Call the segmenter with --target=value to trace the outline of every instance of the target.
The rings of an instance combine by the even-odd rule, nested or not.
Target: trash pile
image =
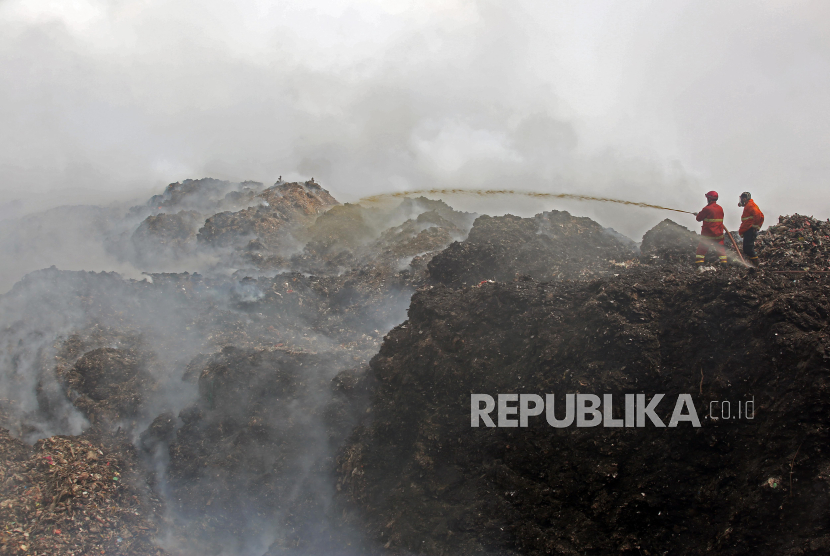
[[[162,256],[166,258],[173,257],[187,252],[189,244],[195,240],[197,232],[204,222],[204,218],[200,213],[193,211],[181,211],[173,214],[164,213],[148,216],[139,226],[131,236],[131,241],[139,257],[144,261],[150,261],[155,257]]]
[[[656,260],[678,263],[689,262],[693,261],[695,251],[700,241],[700,235],[687,228],[676,223],[669,219],[665,219],[657,225],[649,230],[644,234],[640,248],[642,260],[647,261]]]
[[[422,197],[414,199],[408,198],[392,209],[348,204],[335,207],[320,216],[308,230],[309,240],[301,254],[292,258],[292,265],[325,273],[334,270],[381,264],[397,271],[405,267],[417,257],[421,260],[424,256],[428,258],[444,249],[451,241],[465,238],[477,215],[456,211],[441,201],[434,201]]]
[[[512,281],[518,276],[528,276],[541,281],[569,279],[587,279],[613,273],[614,263],[634,258],[636,254],[631,245],[620,241],[617,237],[589,218],[575,217],[564,211],[550,211],[528,218],[507,215],[498,217],[482,216],[475,221],[466,240],[453,243],[428,263],[430,278],[438,283],[456,286],[479,284],[483,280]]]
[[[756,240],[756,251],[759,255],[761,267],[770,270],[778,270],[825,271],[830,270],[830,260],[827,255],[830,244],[830,220],[819,220],[812,217],[795,214],[790,216],[781,216],[778,223],[759,233]]]
[[[173,213],[181,211],[194,211],[204,214],[213,214],[218,212],[238,210],[252,204],[257,195],[264,189],[263,183],[252,181],[246,181],[238,183],[210,178],[190,179],[169,184],[162,194],[152,196],[144,206],[135,207],[131,210],[132,214],[139,214],[148,210],[154,214],[159,211],[166,213]]]
[[[135,418],[139,413],[145,397],[158,388],[158,384],[146,367],[147,360],[153,356],[133,349],[100,348],[87,351],[70,369],[57,369],[56,374],[64,380],[73,404],[84,413],[91,424],[111,423]]]
[[[823,274],[801,279],[731,267],[707,274],[689,271],[697,236],[667,220],[645,235],[642,258],[633,242],[589,219],[554,210],[531,218],[480,216],[459,212],[440,201],[408,198],[396,207],[341,205],[316,183],[241,184],[207,179],[176,183],[133,214],[136,228],[124,237],[149,258],[203,256],[211,262],[197,272],[150,272],[141,282],[110,273],[72,272],[52,268],[29,274],[0,299],[0,361],[11,380],[0,381],[0,424],[36,444],[32,448],[3,433],[2,554],[82,554],[371,554],[721,553],[738,555],[763,545],[772,553],[817,554],[830,546],[819,533],[828,520],[827,399],[827,284]],[[701,429],[553,428],[537,418],[529,430],[470,428],[470,392],[503,393],[692,394],[702,416],[710,401],[754,396],[755,421],[705,421]],[[759,238],[759,253],[773,266],[793,251],[798,264],[823,257],[823,226],[795,215]],[[205,218],[196,240],[191,224]]]
[[[408,320],[389,333],[367,372],[374,387],[368,417],[339,452],[338,489],[341,499],[351,504],[350,518],[363,524],[366,536],[392,553],[447,554],[747,554],[754,549],[777,554],[824,554],[830,549],[825,525],[830,518],[830,456],[825,448],[830,440],[830,339],[826,334],[830,310],[826,277],[795,282],[779,275],[730,266],[717,273],[692,273],[684,264],[657,273],[652,265],[636,265],[613,276],[590,281],[486,282],[479,287],[424,289],[413,295]],[[556,418],[563,419],[566,394],[585,394],[613,396],[613,417],[622,419],[627,393],[666,394],[654,412],[666,426],[680,394],[690,394],[702,427],[683,421],[675,428],[642,427],[551,427],[543,414],[529,418],[529,428],[470,427],[471,393],[555,395]]]
[[[213,246],[227,247],[231,246],[240,247],[255,238],[269,249],[275,250],[296,243],[293,233],[312,224],[316,216],[332,206],[339,203],[327,192],[314,182],[288,183],[273,186],[265,190],[256,197],[261,201],[258,205],[246,208],[236,212],[221,212],[207,218],[196,239],[201,243]]]
[[[170,508],[184,525],[175,533],[193,553],[216,546],[216,539],[248,539],[279,538],[278,544],[328,551],[335,548],[342,535],[327,514],[325,492],[329,490],[331,462],[326,455],[333,447],[341,444],[358,419],[349,411],[328,411],[327,406],[333,398],[331,370],[347,365],[330,354],[300,353],[281,349],[261,350],[239,349],[228,346],[219,353],[197,363],[191,370],[191,377],[197,376],[199,395],[197,401],[183,409],[178,416],[183,424],[172,433],[169,416],[161,416],[142,437],[142,447],[149,453],[161,448],[169,457]],[[310,530],[320,526],[337,539],[324,539]]]
[[[249,262],[232,273],[147,273],[147,281],[124,280],[115,273],[67,272],[53,268],[30,274],[0,301],[0,345],[8,349],[8,360],[23,362],[17,376],[32,375],[39,411],[35,420],[13,405],[4,405],[3,425],[30,439],[87,425],[99,435],[118,428],[135,440],[140,458],[167,511],[158,543],[170,552],[207,553],[219,546],[230,553],[300,550],[332,551],[342,544],[357,547],[362,541],[339,520],[338,508],[332,504],[334,451],[367,408],[355,402],[344,376],[366,366],[390,328],[404,319],[411,294],[426,282],[426,262],[453,240],[463,238],[475,218],[434,200],[408,198],[395,207],[371,209],[337,204],[317,218],[318,225],[306,228],[326,191],[315,184],[280,184],[261,193],[272,196],[266,205],[231,213],[231,219],[252,217],[251,229],[257,235],[258,211],[284,207],[285,229],[309,241],[303,249],[288,257],[258,236],[233,239],[235,247],[213,252],[223,263]],[[211,203],[198,197],[199,187],[188,181],[187,195],[171,193],[168,210]],[[228,183],[207,183],[212,196],[223,195]],[[356,240],[348,234],[356,223],[367,231]],[[269,266],[278,258],[284,267]]]
[[[128,438],[113,439],[115,446],[86,437],[53,437],[42,440],[30,447],[9,436],[8,431],[0,430],[0,457],[4,461],[0,471],[0,522],[4,523],[0,535],[0,555],[22,555],[65,556],[83,554],[153,556],[168,554],[154,545],[153,540],[158,532],[160,501],[146,485]]]

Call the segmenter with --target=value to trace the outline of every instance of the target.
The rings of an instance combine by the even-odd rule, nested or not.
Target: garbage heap
[[[827,278],[818,276],[796,282],[781,275],[728,266],[718,273],[695,273],[680,267],[662,272],[640,265],[595,280],[539,282],[531,279],[455,288],[436,286],[413,295],[408,320],[389,333],[367,372],[374,389],[367,418],[343,447],[339,456],[338,491],[352,509],[349,519],[362,526],[367,536],[392,553],[441,555],[504,554],[716,554],[737,556],[757,551],[771,554],[816,555],[830,552],[826,524],[830,518],[830,341],[826,333],[830,312]],[[665,395],[655,411],[665,427],[606,426],[554,428],[543,414],[528,418],[528,427],[471,427],[471,394],[514,394],[555,395],[555,416],[564,419],[565,394],[595,394],[605,408],[604,394],[612,394],[611,417],[622,420],[626,394]],[[701,426],[686,422],[667,427],[680,394],[690,394]],[[498,409],[489,414],[498,423]]]
[[[616,272],[615,262],[620,263],[637,256],[634,246],[620,240],[618,234],[607,230],[589,218],[575,217],[564,211],[549,211],[527,218],[510,215],[495,217],[484,215],[475,220],[467,238],[463,241],[456,241],[432,259],[428,265],[430,277],[433,281],[454,287],[477,284],[484,280],[511,281],[517,276],[527,276],[539,280],[586,279]]]
[[[828,247],[830,247],[830,220],[820,220],[809,216],[795,215],[780,216],[778,224],[773,225],[758,235],[756,242],[756,250],[759,256],[762,268],[770,270],[801,270],[805,271],[830,270],[828,258]]]
[[[167,554],[153,543],[158,531],[161,504],[146,482],[129,439],[125,435],[113,437],[106,441],[86,435],[78,437],[57,436],[39,441],[32,447],[10,436],[7,431],[0,429],[0,482],[0,519],[4,526],[0,532],[0,555],[30,554],[60,556],[84,554],[115,554],[137,556],[161,556]]]
[[[644,262],[661,261],[666,261],[674,263],[682,263],[691,262],[694,258],[694,253],[700,241],[700,235],[685,227],[680,225],[669,219],[665,219],[644,234],[640,248],[641,252],[641,258]]]
[[[135,214],[136,225],[148,228],[147,253],[165,256],[177,251],[157,247],[175,242],[181,229],[152,220],[171,211],[197,210],[200,215],[213,214],[198,238],[194,229],[175,249],[210,254],[220,271],[150,273],[147,281],[127,280],[114,273],[72,272],[53,268],[30,273],[0,300],[0,348],[16,380],[1,384],[0,424],[28,441],[86,428],[102,435],[119,428],[135,442],[139,458],[166,510],[156,542],[171,553],[200,555],[209,553],[262,554],[268,549],[327,554],[350,544],[357,554],[358,539],[338,525],[338,508],[332,504],[334,452],[357,420],[351,400],[355,391],[347,378],[351,369],[363,369],[377,352],[385,332],[404,319],[411,294],[426,281],[426,263],[452,241],[464,238],[475,216],[457,211],[439,201],[408,199],[396,206],[370,208],[339,204],[315,183],[245,186],[210,179],[176,184]],[[280,247],[292,238],[307,242],[296,250]],[[234,203],[255,205],[233,210]],[[17,401],[7,408],[3,397]]]

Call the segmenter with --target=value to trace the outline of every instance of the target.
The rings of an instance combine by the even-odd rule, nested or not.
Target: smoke
[[[617,4],[470,1],[384,2],[321,1],[245,3],[84,0],[70,3],[5,0],[0,3],[0,70],[6,78],[0,92],[0,291],[12,290],[0,299],[0,395],[15,403],[1,408],[28,441],[54,434],[75,434],[108,416],[138,439],[158,414],[174,414],[172,437],[147,438],[146,459],[160,471],[174,523],[165,546],[187,548],[189,539],[176,535],[198,521],[205,538],[228,554],[260,553],[275,540],[275,552],[290,544],[298,524],[342,540],[349,532],[331,532],[332,493],[325,466],[348,425],[359,421],[351,393],[331,392],[331,378],[367,363],[387,330],[403,320],[414,283],[407,281],[436,247],[465,236],[474,218],[418,199],[390,211],[349,205],[331,210],[295,237],[274,226],[271,245],[250,240],[263,234],[233,232],[227,245],[199,234],[207,222],[230,229],[235,212],[251,206],[250,216],[268,214],[275,201],[257,198],[264,184],[315,177],[342,202],[411,191],[506,190],[529,192],[531,196],[459,197],[464,211],[533,214],[548,208],[568,208],[636,239],[664,216],[644,206],[579,202],[581,195],[694,211],[703,205],[703,191],[719,189],[733,230],[740,213],[728,200],[749,189],[772,221],[776,212],[830,211],[821,191],[830,165],[827,152],[830,107],[826,2],[671,3],[640,1]],[[100,363],[146,383],[145,395],[128,415],[93,398],[76,376]],[[196,197],[174,198],[166,183],[210,175]],[[222,529],[222,515],[248,522],[248,541]],[[262,369],[272,369],[285,391],[268,391]],[[79,271],[117,271],[119,275],[40,271],[50,266]],[[343,414],[340,430],[327,421],[329,413]]]
[[[131,266],[140,281],[117,274],[49,269],[30,272],[0,299],[0,420],[15,434],[30,442],[52,435],[122,430],[132,438],[167,512],[159,546],[180,554],[262,555],[265,551],[329,551],[354,542],[353,554],[361,553],[361,539],[339,515],[332,476],[336,451],[356,424],[367,417],[365,391],[334,387],[335,376],[360,376],[387,331],[404,320],[411,295],[423,280],[426,261],[449,243],[466,235],[475,216],[425,198],[401,200],[398,206],[368,209],[358,205],[340,205],[314,182],[279,184],[273,188],[207,179],[175,183],[148,201],[132,207],[61,207],[10,222],[9,251],[20,245],[31,247],[33,256],[55,259],[65,250],[68,264],[83,265],[116,262]],[[149,272],[166,264],[200,272]]]
[[[827,172],[828,86],[828,42],[823,27],[828,8],[824,2],[742,2],[726,4],[638,1],[602,6],[567,3],[465,1],[384,3],[335,1],[252,3],[231,8],[221,3],[111,2],[89,0],[66,7],[53,3],[7,0],[0,5],[0,65],[10,84],[0,92],[2,191],[7,200],[48,193],[55,199],[72,188],[114,194],[204,175],[233,179],[248,175],[265,183],[313,176],[344,201],[393,190],[429,188],[512,188],[561,191],[639,200],[694,210],[703,202],[701,192],[717,188],[727,200],[748,188],[769,211],[794,212],[819,191]],[[556,203],[544,208],[566,208],[592,217],[636,239],[654,222],[648,212]],[[530,214],[540,208],[530,203],[506,201],[495,208]],[[494,213],[493,206],[478,203],[464,209]],[[814,210],[830,210],[820,200]]]

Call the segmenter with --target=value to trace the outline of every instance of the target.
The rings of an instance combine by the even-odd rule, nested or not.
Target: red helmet
[[[718,198],[719,197],[717,192],[715,191],[710,191],[705,194],[705,195],[707,199],[710,199],[717,200]]]

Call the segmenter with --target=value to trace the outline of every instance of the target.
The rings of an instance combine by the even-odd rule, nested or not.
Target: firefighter
[[[724,243],[723,209],[717,203],[718,193],[713,190],[705,194],[707,201],[707,206],[703,208],[700,212],[694,213],[697,221],[703,222],[701,233],[702,238],[696,251],[696,264],[701,265],[704,263],[705,256],[712,247],[716,248],[719,258],[719,263],[725,264],[727,260]]]
[[[739,230],[739,234],[743,239],[743,252],[748,262],[754,266],[758,267],[758,257],[755,252],[754,244],[758,233],[763,225],[764,216],[751,196],[750,192],[743,192],[740,197],[738,206],[744,208],[742,216],[742,222]]]

